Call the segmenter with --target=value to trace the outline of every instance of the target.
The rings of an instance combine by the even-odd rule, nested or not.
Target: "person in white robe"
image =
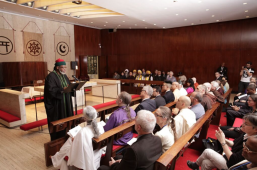
[[[102,125],[96,121],[97,115],[97,111],[91,106],[86,106],[83,110],[83,114],[85,118],[87,121],[87,125],[80,130],[76,135],[74,138],[70,137],[68,139],[58,152],[53,156],[51,156],[52,161],[53,165],[56,169],[64,170],[68,170],[76,168],[86,170],[96,170],[100,165],[100,161],[103,149],[95,150],[93,150],[92,142],[92,138],[94,137],[98,138],[100,135],[104,133],[104,130]],[[67,161],[63,159],[67,156],[68,157],[68,161]]]
[[[196,122],[196,118],[195,113],[191,110],[189,108],[191,101],[189,97],[187,96],[181,96],[178,100],[176,104],[176,108],[173,109],[172,112],[174,115],[178,115],[174,118],[175,122],[176,129],[177,137],[176,135],[177,139],[178,139],[190,129]]]

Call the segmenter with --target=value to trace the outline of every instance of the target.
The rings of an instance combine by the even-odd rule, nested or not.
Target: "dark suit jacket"
[[[164,81],[163,76],[159,75],[161,76],[157,75],[155,78],[156,81],[163,81],[163,79]]]
[[[158,96],[154,99],[156,103],[156,108],[159,108],[161,106],[165,106],[166,104],[166,102],[164,98],[160,95]]]
[[[218,71],[220,74],[224,74],[222,75],[227,77],[227,67],[224,67],[222,72],[221,67],[221,66],[217,69],[217,73]]]
[[[147,100],[142,101],[137,107],[135,110],[136,113],[141,110],[147,110],[153,112],[156,108],[156,102],[154,100],[150,99],[145,99]]]
[[[174,101],[175,100],[175,96],[174,96],[173,92],[170,91],[166,92],[163,96],[163,97],[165,100],[167,104]]]
[[[112,170],[153,170],[155,161],[161,156],[162,152],[162,146],[161,139],[158,137],[151,134],[147,134],[139,137],[137,141],[130,147],[126,149],[125,153],[120,163],[115,163],[109,168]]]

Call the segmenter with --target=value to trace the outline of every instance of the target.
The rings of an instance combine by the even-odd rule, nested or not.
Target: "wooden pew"
[[[66,133],[67,132],[73,127],[85,121],[82,117],[83,117],[83,114],[80,114],[76,115],[62,119],[55,121],[51,122],[49,129],[50,129],[50,133],[55,132],[57,132],[66,129]],[[112,112],[118,108],[118,106],[116,103],[105,107],[102,107],[98,109],[96,109],[99,114],[98,117],[102,118],[100,120],[106,121],[105,120],[105,114],[111,113]],[[140,97],[137,97],[131,100],[131,105],[133,105],[139,103],[141,99]]]
[[[108,165],[109,163],[110,158],[112,155],[113,145],[113,141],[118,139],[122,137],[127,133],[134,130],[135,120],[130,121],[132,122],[128,122],[119,126],[104,133],[98,138],[94,138],[92,139],[93,147],[94,150],[103,148],[103,147],[107,146],[105,155],[102,159],[102,165]],[[52,165],[52,160],[51,162],[50,156],[55,154],[56,152],[60,150],[60,149],[66,141],[67,140],[69,136],[65,136],[65,137],[49,142],[44,144],[45,153],[45,157],[46,165],[47,167],[51,165]]]
[[[211,124],[215,125],[219,125],[221,115],[223,107],[224,106],[227,104],[221,103],[219,108],[216,113],[216,115],[215,115],[213,120],[212,120]],[[230,88],[223,96],[226,100],[227,98],[227,103],[229,103],[230,97],[231,91],[232,93],[232,88]]]
[[[170,170],[174,170],[176,161],[185,150],[186,149],[185,145],[186,145],[194,139],[194,135],[200,131],[202,129],[204,129],[208,130],[208,127],[212,117],[213,113],[216,111],[220,104],[218,103],[217,103],[213,105],[212,109],[208,110],[205,114],[204,116],[203,116],[190,128],[188,132],[187,132],[178,139],[160,158],[156,161],[155,166],[155,170],[165,170],[169,169]],[[201,139],[205,135],[199,135],[201,136],[197,139],[196,139],[195,143]],[[202,130],[200,134],[204,134]],[[194,143],[190,145],[192,146]],[[196,149],[199,150],[199,148]]]

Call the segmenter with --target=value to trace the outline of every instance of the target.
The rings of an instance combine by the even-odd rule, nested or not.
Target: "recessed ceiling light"
[[[58,13],[59,11],[60,10],[56,10],[54,11]]]
[[[137,24],[134,25],[137,26]]]
[[[194,25],[194,23],[190,24],[193,25]]]
[[[91,23],[93,23],[92,21]]]
[[[44,6],[43,9],[46,9],[47,7],[48,6]]]
[[[106,23],[108,23],[107,21]]]
[[[132,28],[130,27],[129,27],[130,29]]]
[[[249,16],[246,16],[246,18],[249,18]]]
[[[164,29],[166,28],[164,27],[163,27]]]
[[[147,27],[144,28],[147,29]]]
[[[215,15],[212,15],[213,18]]]
[[[122,25],[117,25],[120,27]]]
[[[155,23],[154,25],[156,25]]]
[[[168,8],[163,8],[166,10]]]
[[[201,3],[203,1],[198,1],[198,3]]]
[[[244,11],[247,12],[248,12],[248,10]]]
[[[125,22],[124,20],[123,22]]]
[[[178,14],[175,15],[178,16]]]
[[[219,20],[215,20],[218,22],[219,22]]]
[[[105,24],[104,26],[106,26]]]
[[[209,11],[209,9],[206,9],[206,11]]]
[[[144,21],[146,20],[141,20]]]
[[[183,19],[186,21],[187,21],[187,19]]]
[[[29,7],[30,6],[32,5],[32,2],[29,2],[27,3]]]
[[[248,3],[243,3],[243,5],[246,5]]]

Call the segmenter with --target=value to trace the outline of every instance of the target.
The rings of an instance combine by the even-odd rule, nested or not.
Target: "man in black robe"
[[[64,93],[64,90],[69,86],[70,82],[66,74],[65,75],[66,69],[66,64],[64,60],[60,59],[57,59],[55,65],[54,70],[47,76],[45,80],[44,95],[44,102],[47,115],[48,125],[48,127],[50,127],[50,123],[53,121],[59,120],[74,115],[73,112],[73,108],[72,104],[71,93]],[[51,141],[65,136],[66,131],[65,130],[57,132],[51,133],[49,128],[49,132],[51,137]]]

